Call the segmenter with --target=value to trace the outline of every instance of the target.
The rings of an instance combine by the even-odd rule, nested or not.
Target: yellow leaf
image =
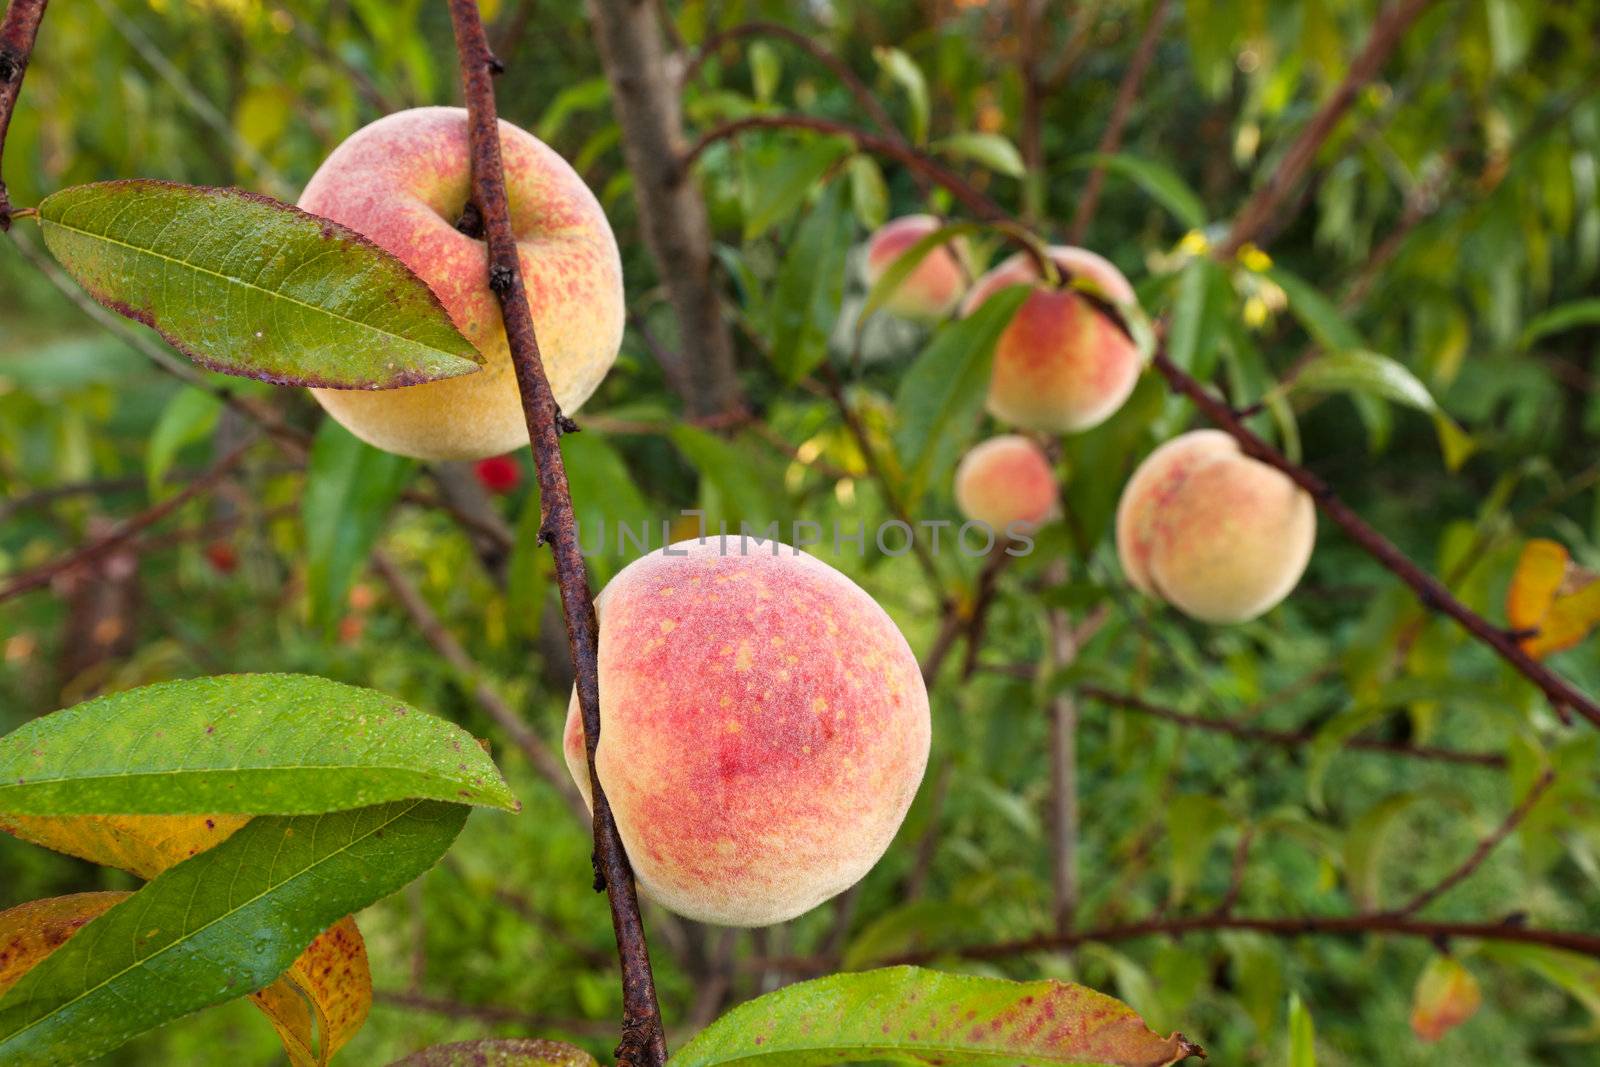
[[[1418,1037],[1425,1041],[1436,1041],[1452,1028],[1466,1021],[1477,1011],[1481,1003],[1481,991],[1475,978],[1457,959],[1445,956],[1435,956],[1422,973],[1414,990],[1411,1026]]]
[[[0,913],[0,996],[6,992],[30,970],[62,945],[86,924],[129,895],[125,892],[93,892],[27,902]]]
[[[1529,632],[1520,642],[1525,652],[1537,660],[1574,646],[1583,640],[1600,621],[1600,577],[1573,564],[1565,548],[1556,542],[1534,538],[1525,545],[1512,579],[1507,598],[1507,618],[1515,630]]]
[[[37,816],[0,814],[0,829],[28,842],[104,865],[121,869],[147,880],[174,865],[224,841],[248,821],[248,816],[233,815],[199,816],[101,815],[69,816]]]
[[[372,1004],[371,978],[364,941],[353,919],[348,917],[326,930],[308,947],[279,981],[250,997],[272,1022],[294,1067],[323,1067],[362,1027]]]

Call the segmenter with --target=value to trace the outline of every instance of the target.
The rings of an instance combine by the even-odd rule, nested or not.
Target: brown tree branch
[[[1144,77],[1152,60],[1165,20],[1168,0],[1155,0],[1144,29],[1119,85],[1110,116],[1096,150],[1101,157],[1115,154],[1120,148],[1125,127]],[[1085,179],[1068,233],[1068,244],[1080,245],[1095,214],[1105,178],[1104,162],[1096,162]]]
[[[199,476],[166,499],[121,523],[109,533],[72,551],[22,573],[0,587],[0,602],[46,586],[56,577],[118,548],[142,531],[155,524],[195,497],[209,490],[233,472],[257,439],[251,436],[226,454]]]
[[[1406,904],[1391,914],[1400,917],[1413,915],[1471,876],[1487,858],[1526,818],[1555,781],[1554,770],[1547,768],[1533,784],[1524,798],[1493,831],[1482,839],[1474,850],[1463,862],[1432,886],[1420,892]]]
[[[901,142],[828,119],[805,115],[751,115],[727,122],[704,133],[679,159],[681,174],[686,175],[696,160],[712,145],[752,129],[801,129],[851,140],[857,148],[894,160],[949,191],[964,207],[980,220],[1015,222],[1014,216],[963,178],[930,156]]]
[[[48,0],[10,0],[0,27],[0,160],[3,160],[4,143]],[[9,231],[13,209],[0,171],[0,231]]]
[[[1231,407],[1168,358],[1164,350],[1158,347],[1153,364],[1175,391],[1191,399],[1212,423],[1235,438],[1244,452],[1282,471],[1312,496],[1319,508],[1363,550],[1411,588],[1425,607],[1444,613],[1542,691],[1559,715],[1574,710],[1600,727],[1600,705],[1555,672],[1526,653],[1514,636],[1490,623],[1457,599],[1443,583],[1426,572],[1342,501],[1316,474],[1291,461],[1246,426]]]
[[[1241,740],[1271,744],[1292,749],[1304,748],[1316,740],[1314,731],[1283,731],[1247,726],[1228,719],[1204,718],[1154,704],[1130,694],[1116,692],[1088,684],[1079,688],[1080,694],[1092,700],[1166,721],[1183,727],[1230,735]],[[1492,768],[1503,768],[1507,762],[1501,754],[1490,752],[1474,752],[1359,738],[1344,741],[1345,748],[1413,758]]]
[[[598,628],[559,444],[564,419],[555,402],[543,365],[520,269],[505,187],[492,76],[500,65],[490,51],[475,0],[449,0],[468,110],[473,200],[483,218],[488,249],[489,282],[500,303],[535,460],[544,515],[540,536],[553,546],[560,595],[576,677],[576,691],[585,732],[594,814],[596,880],[607,890],[622,969],[624,1004],[621,1041],[615,1051],[619,1064],[660,1067],[666,1060],[666,1044],[632,871],[596,769],[595,752],[601,729],[598,677]]]
[[[1265,183],[1258,187],[1239,211],[1226,238],[1216,247],[1214,255],[1221,260],[1231,259],[1241,247],[1255,239],[1278,214],[1287,200],[1295,193],[1316,156],[1356,98],[1358,91],[1377,75],[1406,32],[1434,0],[1397,0],[1379,12],[1365,46],[1352,62],[1345,77],[1302,130]]]

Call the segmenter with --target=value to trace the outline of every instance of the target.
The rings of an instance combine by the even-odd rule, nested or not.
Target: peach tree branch
[[[11,118],[15,108],[48,0],[11,0],[0,25],[0,160],[3,160],[3,150]],[[0,171],[0,231],[9,230],[12,217],[12,209],[3,179]]]
[[[658,1067],[666,1060],[666,1044],[632,870],[596,770],[595,750],[601,731],[598,674],[598,623],[588,583],[559,442],[562,431],[576,426],[559,411],[544,369],[520,269],[518,249],[511,224],[501,156],[493,77],[502,67],[490,50],[475,0],[449,0],[468,112],[472,196],[483,221],[488,250],[489,284],[499,300],[535,460],[544,516],[539,536],[553,547],[560,595],[576,677],[576,688],[585,734],[592,793],[597,888],[606,888],[621,962],[624,1000],[622,1038],[616,1053],[619,1064]]]

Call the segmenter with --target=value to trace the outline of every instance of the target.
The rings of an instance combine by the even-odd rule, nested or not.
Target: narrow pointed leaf
[[[101,865],[121,869],[146,880],[179,863],[223,842],[249,820],[248,815],[89,815],[57,816],[0,814],[0,829],[22,840]]]
[[[1157,1036],[1125,1004],[1084,987],[1051,981],[1020,983],[993,978],[948,974],[908,966],[831,976],[793,985],[740,1006],[699,1034],[671,1058],[670,1067],[705,1067],[733,1063],[790,1067],[887,1060],[910,1063],[995,1065],[1153,1067],[1176,1063],[1201,1050],[1181,1035]]]
[[[310,676],[260,674],[221,676],[158,684],[95,699],[34,720],[0,740],[0,812],[13,815],[122,815],[311,814],[410,798],[425,798],[514,809],[516,802],[491,760],[471,736],[450,722],[421,712],[387,695]]]
[[[112,1050],[138,1034],[196,1010],[262,989],[283,974],[316,936],[334,922],[394,892],[433,865],[457,836],[470,809],[460,805],[413,800],[315,816],[257,818],[221,845],[167,871],[84,927],[0,998],[0,1061],[12,1067],[76,1064]]]
[[[1205,207],[1199,195],[1192,190],[1177,173],[1161,163],[1125,154],[1086,153],[1069,160],[1069,166],[1084,169],[1099,165],[1111,174],[1131,180],[1147,195],[1161,205],[1182,225],[1195,230],[1203,228],[1207,221]]]
[[[126,892],[92,892],[26,902],[0,913],[0,998],[25,975],[94,919],[130,895]]]
[[[153,328],[197,363],[219,371],[283,384],[351,388],[391,388],[475,372],[482,358],[459,332],[432,291],[395,257],[347,228],[280,202],[234,189],[205,188],[151,180],[129,180],[74,186],[45,198],[38,208],[43,237],[51,253],[99,303]]]
[[[432,1046],[397,1061],[390,1067],[599,1067],[594,1058],[582,1050],[561,1042],[531,1039],[485,1039]]]

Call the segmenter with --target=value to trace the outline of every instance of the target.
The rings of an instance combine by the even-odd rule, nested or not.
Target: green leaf
[[[194,1011],[253,992],[275,981],[318,934],[335,922],[401,888],[441,858],[463,826],[469,808],[426,800],[408,800],[357,810],[309,816],[256,818],[221,845],[168,870],[90,923],[25,975],[0,1001],[0,1061],[16,1067],[80,1063],[118,1047],[136,1035]]]
[[[955,158],[970,160],[1006,176],[1020,179],[1026,174],[1026,166],[1020,152],[1006,137],[992,133],[970,132],[952,135],[935,142],[929,147],[935,152]]]
[[[736,533],[738,523],[750,522],[753,532],[782,517],[780,492],[766,479],[766,469],[754,464],[751,451],[705,430],[686,424],[679,424],[671,429],[668,437],[714,491],[721,505],[716,514],[707,514],[707,523],[714,523],[719,519],[728,521],[730,533]],[[716,532],[714,525],[708,532]]]
[[[852,207],[857,218],[866,229],[873,230],[883,225],[887,218],[889,195],[883,175],[875,159],[865,154],[858,154],[849,161],[847,170],[850,186]]]
[[[1352,823],[1346,834],[1344,855],[1345,875],[1352,900],[1363,909],[1376,908],[1379,903],[1381,877],[1380,860],[1398,820],[1418,803],[1448,800],[1449,796],[1438,790],[1396,793],[1374,804]]]
[[[1234,817],[1226,805],[1217,798],[1201,794],[1186,794],[1174,798],[1165,808],[1165,814],[1170,856],[1169,906],[1180,904],[1200,875],[1203,864],[1220,832],[1234,823]]]
[[[754,91],[758,100],[763,103],[769,103],[776,91],[781,79],[782,67],[781,59],[772,45],[764,41],[755,41],[750,48],[748,58]]]
[[[531,1039],[483,1039],[432,1046],[397,1061],[390,1067],[598,1067],[597,1061],[583,1050],[561,1042]]]
[[[1404,365],[1386,356],[1362,349],[1330,352],[1307,363],[1294,378],[1278,389],[1298,393],[1322,393],[1341,392],[1393,402],[1428,414],[1433,418],[1447,468],[1457,470],[1477,447],[1472,438],[1441,409],[1425,385]]]
[[[920,67],[908,54],[897,48],[886,46],[878,46],[873,49],[874,58],[880,66],[905,93],[911,110],[912,142],[922,145],[927,139],[930,117],[929,95],[926,79]]]
[[[1567,303],[1548,310],[1534,317],[1524,329],[1519,344],[1521,348],[1527,349],[1545,336],[1577,327],[1600,324],[1600,298],[1591,298]]]
[[[282,384],[344,388],[392,388],[475,372],[483,358],[458,331],[433,292],[395,257],[349,229],[277,201],[232,189],[211,189],[146,179],[74,186],[47,197],[38,207],[43,235],[50,252],[95,299],[115,311],[150,326],[197,363],[218,371]]]
[[[832,184],[800,225],[787,253],[766,305],[770,316],[768,332],[771,360],[787,384],[806,377],[827,355],[828,339],[841,302],[845,272],[845,259],[853,232],[853,220],[844,202],[844,191],[839,183]]]
[[[1178,1034],[1163,1038],[1151,1032],[1131,1009],[1114,999],[1081,986],[1049,981],[1023,983],[904,967],[832,976],[792,985],[735,1008],[689,1042],[669,1062],[672,1067],[704,1067],[733,1063],[796,1067],[877,1061],[954,1065],[1139,1065],[1149,1067],[1175,1063],[1200,1050]]]
[[[1363,338],[1348,322],[1338,308],[1312,285],[1282,267],[1274,265],[1263,273],[1284,291],[1291,311],[1320,346],[1332,353],[1365,348]]]
[[[1226,275],[1210,257],[1196,257],[1180,272],[1168,336],[1167,354],[1172,361],[1201,380],[1208,380],[1215,367],[1223,317],[1227,312],[1228,288]]]
[[[569,86],[558,92],[540,118],[535,131],[539,139],[548,143],[554,141],[573,115],[602,108],[608,104],[611,95],[609,80],[602,76],[598,76]]]
[[[941,328],[928,349],[902,378],[895,400],[900,422],[893,439],[908,476],[907,507],[914,507],[928,487],[942,479],[977,428],[977,417],[983,406],[996,342],[1032,289],[1019,284],[996,293],[971,316]]]
[[[490,759],[469,734],[451,722],[416,710],[385,694],[307,675],[242,674],[160,683],[102,697],[35,719],[0,739],[0,812],[29,815],[311,814],[410,798],[426,798],[515,809],[516,802]]]
[[[868,292],[857,320],[859,325],[876,312],[934,249],[951,242],[958,242],[955,248],[958,258],[964,258],[959,241],[967,237],[983,233],[987,227],[976,223],[955,223],[942,226],[920,238],[897,257],[885,270]]]
[[[618,560],[634,551],[635,538],[644,545],[638,552],[650,551],[661,530],[655,513],[635,483],[620,453],[600,434],[591,431],[563,437],[561,445],[568,484],[585,556],[601,578],[608,577]],[[627,552],[622,551],[623,527],[627,527]],[[538,508],[538,499],[530,499],[529,507]]]
[[[152,431],[146,448],[145,465],[149,498],[158,500],[170,491],[164,484],[175,457],[185,446],[206,439],[215,427],[223,405],[212,393],[193,387],[185,387],[176,394],[166,406]]]
[[[1190,229],[1201,229],[1206,225],[1207,215],[1202,200],[1174,171],[1162,164],[1126,154],[1087,153],[1068,160],[1068,166],[1086,170],[1098,164],[1109,174],[1127,178],[1170,213],[1179,223]]]
[[[1298,993],[1293,993],[1290,998],[1288,1016],[1290,1042],[1288,1067],[1316,1067],[1314,1022]]]
[[[367,561],[390,511],[409,479],[416,464],[412,460],[382,451],[361,441],[329,417],[320,424],[311,449],[302,504],[302,521],[305,528],[307,579],[312,624],[328,633],[341,617],[350,586]]]
[[[796,140],[785,138],[759,144],[745,151],[743,188],[744,240],[751,241],[793,213],[816,187],[824,174],[852,149],[851,143],[837,136]]]

